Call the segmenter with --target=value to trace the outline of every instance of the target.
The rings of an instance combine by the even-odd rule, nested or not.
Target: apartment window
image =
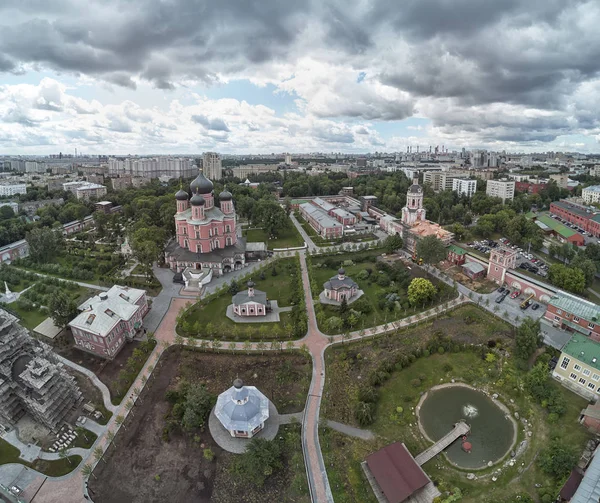
[[[580,370],[581,372],[582,367],[580,365],[576,364],[574,366],[574,370],[579,372]]]
[[[562,313],[563,312],[559,309],[557,309],[557,314],[561,315]]]
[[[593,329],[595,328],[595,324],[590,322],[589,324],[588,322],[588,328]]]
[[[561,363],[561,368],[566,370],[570,362],[570,359],[566,357],[564,357]]]
[[[586,384],[586,378],[585,380],[582,376],[582,378],[579,378],[579,384],[584,385]]]
[[[600,375],[595,373],[592,375],[592,379],[595,381],[596,381],[600,380]]]
[[[592,373],[591,372],[589,369],[584,369],[583,371],[583,375],[588,376]]]
[[[597,387],[592,383],[590,383],[592,382],[588,383],[587,387],[591,389],[592,390],[593,390]]]
[[[571,379],[575,380],[577,379],[577,375],[575,373],[571,373],[570,376]]]
[[[578,322],[580,321],[579,317],[575,316],[573,316],[573,320],[574,322]]]

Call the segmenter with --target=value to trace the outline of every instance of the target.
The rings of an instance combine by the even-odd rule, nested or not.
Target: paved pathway
[[[326,420],[326,425],[330,428],[346,435],[365,440],[373,440],[375,436],[372,431],[368,430],[361,429],[331,420]]]
[[[46,274],[40,273],[32,270],[20,268],[16,266],[13,267],[36,275],[41,277],[45,277],[54,279],[58,279],[59,281],[75,283],[80,286],[91,289],[103,291],[108,291],[109,288],[93,284],[86,283],[68,279],[60,278]]]
[[[110,393],[107,387],[93,372],[88,369],[77,364],[57,354],[56,353],[57,358],[65,365],[83,374],[89,378],[97,388],[101,391],[105,408],[110,411],[114,413],[117,409],[117,407],[113,405],[111,400]]]

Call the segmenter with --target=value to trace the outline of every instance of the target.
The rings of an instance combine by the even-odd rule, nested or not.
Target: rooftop
[[[472,272],[473,273],[478,273],[482,272],[486,270],[485,266],[477,262],[468,262],[464,264],[463,263],[462,267]]]
[[[562,224],[556,220],[546,215],[540,215],[537,220],[545,225],[563,237],[566,238],[572,237],[578,233],[572,229]]]
[[[584,191],[593,192],[600,192],[600,185],[596,185],[594,186],[590,186],[583,189]]]
[[[574,214],[581,216],[585,218],[590,218],[598,212],[593,212],[589,210],[584,209],[577,205],[571,204],[565,201],[556,201],[551,204],[553,205],[566,210]]]
[[[452,244],[448,246],[448,251],[452,251],[454,253],[458,255],[464,255],[468,252],[462,248],[459,247],[459,246]]]
[[[233,386],[219,395],[215,409],[215,415],[226,429],[230,431],[251,431],[266,421],[269,417],[269,402],[266,396],[253,386],[244,386],[240,380],[236,379]]]
[[[316,220],[324,227],[339,227],[342,225],[327,214],[324,210],[319,207],[309,203],[305,203],[300,205],[303,211],[304,211],[312,218]]]
[[[563,353],[573,357],[582,362],[587,364],[597,370],[600,370],[600,344],[580,334],[574,334],[562,350]]]
[[[567,312],[587,321],[600,322],[600,306],[592,302],[569,293],[558,290],[554,296],[552,296],[548,304]]]
[[[600,501],[600,455],[595,455],[588,467],[580,484],[571,501],[571,503],[587,503]]]
[[[397,442],[387,446],[380,450],[368,456],[366,461],[369,468],[389,503],[400,503],[404,501],[419,489],[425,486],[429,483],[429,479],[421,468],[416,462],[403,443]]]
[[[101,293],[89,299],[80,305],[78,309],[82,312],[69,323],[70,326],[105,337],[119,321],[128,320],[141,308],[136,303],[146,292],[142,290],[115,285],[110,290]]]

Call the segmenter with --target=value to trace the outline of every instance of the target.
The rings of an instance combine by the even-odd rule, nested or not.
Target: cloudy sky
[[[73,152],[102,153],[192,153],[214,150],[224,153],[405,151],[408,145],[506,149],[514,152],[560,150],[600,152],[600,1],[564,0],[122,0],[0,0],[0,154]]]

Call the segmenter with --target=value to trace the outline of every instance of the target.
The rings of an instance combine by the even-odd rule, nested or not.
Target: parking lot
[[[518,316],[522,319],[528,317],[535,319],[541,318],[546,310],[546,306],[532,298],[527,309],[521,309],[521,304],[528,299],[529,295],[520,292],[519,296],[515,298],[510,297],[516,290],[509,288],[505,288],[501,293],[498,289],[489,295],[491,303],[490,306],[494,306],[493,302],[500,308],[501,312],[507,312],[512,319]],[[534,309],[535,305],[539,306]]]
[[[522,270],[538,275],[543,278],[547,277],[548,265],[542,260],[534,255],[513,244],[505,238],[501,238],[497,241],[491,240],[484,240],[467,243],[468,246],[487,256],[489,256],[491,250],[501,245],[517,251],[517,267]]]

